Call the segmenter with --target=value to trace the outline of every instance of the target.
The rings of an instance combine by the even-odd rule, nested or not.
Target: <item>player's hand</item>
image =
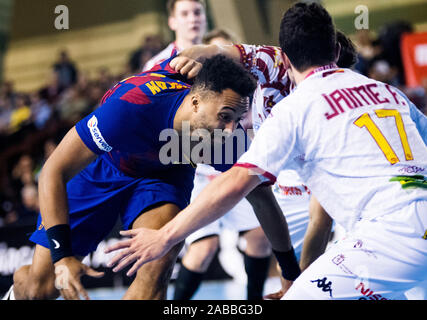
[[[81,276],[85,275],[97,278],[103,277],[104,272],[98,272],[85,265],[78,260],[74,257],[68,257],[61,260],[54,264],[55,270],[55,287],[59,290],[62,297],[66,300],[80,300],[80,297],[83,297],[86,301],[90,299],[86,291],[82,285],[80,280]]]
[[[190,58],[182,56],[178,56],[170,62],[170,65],[173,69],[189,79],[196,77],[202,68],[202,64]]]
[[[120,231],[121,235],[131,237],[130,239],[126,239],[116,243],[106,249],[105,253],[109,253],[114,251],[121,250],[108,264],[108,267],[114,267],[113,271],[118,272],[130,264],[134,263],[131,269],[126,273],[129,277],[135,274],[140,267],[144,264],[162,257],[172,248],[167,242],[163,240],[164,238],[159,230],[141,228],[127,231]]]
[[[286,293],[292,285],[293,283],[293,281],[285,280],[282,276],[281,278],[282,288],[277,292],[270,294],[267,295],[262,298],[265,300],[280,300]]]

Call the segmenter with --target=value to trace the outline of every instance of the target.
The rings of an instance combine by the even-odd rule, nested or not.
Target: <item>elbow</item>
[[[65,174],[61,172],[58,168],[55,168],[50,165],[48,160],[48,162],[43,167],[39,177],[38,184],[39,194],[42,195],[47,193],[51,186],[52,186],[59,181],[60,181],[65,184]]]

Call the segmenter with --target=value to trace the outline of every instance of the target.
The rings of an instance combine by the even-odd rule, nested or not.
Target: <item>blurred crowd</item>
[[[65,50],[59,53],[58,59],[52,66],[48,83],[37,91],[25,93],[16,90],[13,82],[9,81],[0,82],[0,227],[8,225],[26,225],[35,223],[39,210],[37,185],[39,175],[44,163],[68,130],[73,127],[76,123],[97,108],[104,94],[119,81],[133,74],[139,73],[147,60],[162,50],[165,46],[158,36],[149,36],[143,39],[142,46],[130,55],[128,64],[121,73],[112,75],[107,67],[99,69],[96,75],[90,78],[87,72],[80,70]]]
[[[140,73],[146,62],[167,46],[159,37],[152,35],[144,38],[140,47],[130,54],[127,66],[120,74],[111,74],[108,67],[99,69],[96,76],[90,78],[86,72],[78,68],[66,51],[60,52],[57,63],[52,64],[50,82],[37,91],[28,93],[18,92],[11,81],[0,82],[0,227],[8,225],[26,225],[35,223],[39,209],[37,183],[42,166],[67,131],[79,121],[99,106],[99,102],[107,90],[119,81],[130,75]],[[427,107],[427,79],[424,80],[420,87],[410,89],[405,86],[404,70],[400,53],[400,38],[403,33],[412,31],[411,25],[405,22],[396,22],[383,27],[376,36],[367,30],[362,30],[356,33],[354,40],[358,53],[358,60],[354,70],[370,77],[390,84],[399,88],[406,93],[419,109],[426,113]]]
[[[412,25],[404,21],[397,21],[386,25],[381,28],[375,38],[369,30],[359,30],[356,34],[354,40],[358,53],[358,61],[355,66],[355,70],[373,79],[387,83],[396,87],[403,91],[418,108],[426,114],[427,112],[427,77],[423,80],[419,87],[415,88],[408,88],[405,84],[405,75],[403,63],[401,55],[401,36],[405,33],[410,33],[414,32]]]

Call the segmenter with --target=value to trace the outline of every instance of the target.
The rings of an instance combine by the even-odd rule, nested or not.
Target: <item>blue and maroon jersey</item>
[[[107,160],[124,173],[133,177],[144,177],[154,175],[160,170],[164,170],[175,165],[164,166],[159,159],[159,152],[165,142],[158,141],[161,131],[165,129],[173,129],[173,123],[175,115],[183,100],[190,90],[190,85],[179,80],[180,76],[168,64],[175,57],[172,57],[151,70],[125,79],[117,84],[105,94],[101,102],[101,106],[77,124],[76,129],[80,137],[89,149]]]

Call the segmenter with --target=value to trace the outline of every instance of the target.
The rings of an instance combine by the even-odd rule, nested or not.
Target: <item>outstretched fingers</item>
[[[121,259],[119,263],[113,270],[115,272],[119,272],[130,264],[137,260],[138,258],[137,254],[132,252],[129,252],[128,254],[123,257],[123,259]]]
[[[128,240],[122,240],[112,245],[105,249],[104,253],[111,253],[111,252],[123,249],[126,249],[130,247],[132,243],[132,240],[130,239],[126,239]]]
[[[130,277],[134,275],[139,269],[140,268],[146,263],[151,261],[151,260],[140,258],[134,263],[134,264],[131,269],[127,272],[127,276]]]

